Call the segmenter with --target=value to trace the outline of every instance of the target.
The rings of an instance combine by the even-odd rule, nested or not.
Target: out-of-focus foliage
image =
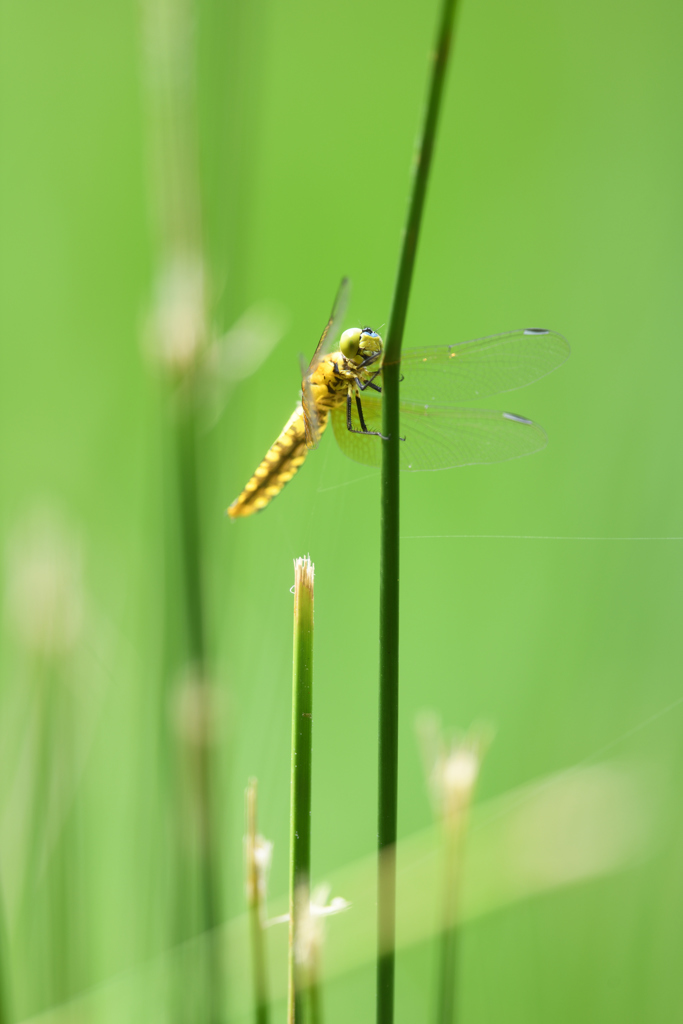
[[[477,784],[482,801],[602,752],[647,767],[670,828],[649,859],[623,872],[516,902],[465,926],[461,978],[464,1020],[669,1024],[683,1012],[680,787],[683,783],[680,610],[683,588],[683,541],[683,499],[679,460],[681,219],[681,7],[673,2],[551,4],[464,0],[406,332],[406,346],[458,341],[523,326],[550,326],[569,337],[574,354],[559,372],[498,405],[540,421],[551,439],[546,451],[522,461],[405,478],[403,497],[401,834],[412,835],[432,820],[412,728],[416,713],[429,705],[449,723],[492,722],[497,732]],[[179,582],[164,566],[161,540],[174,496],[167,477],[159,381],[145,353],[158,280],[143,21],[139,3],[4,3],[0,8],[0,315],[3,361],[0,376],[0,509],[7,602],[0,666],[5,747],[1,753],[0,864],[19,1018],[154,959],[167,944],[168,830],[161,810],[166,784],[159,740],[172,709],[162,704],[163,592]],[[330,434],[264,515],[230,524],[223,515],[294,408],[299,384],[298,352],[312,353],[342,273],[355,281],[349,324],[386,322],[435,11],[422,4],[261,0],[249,5],[198,0],[195,10],[199,174],[206,267],[202,290],[211,341],[224,337],[255,303],[285,310],[289,330],[256,371],[215,404],[200,449],[212,679],[220,689],[220,773],[226,916],[242,913],[243,790],[249,775],[259,776],[260,828],[276,844],[270,887],[285,891],[289,784],[292,558],[309,551],[317,567],[313,860],[316,881],[371,853],[375,839],[378,482],[376,475],[343,459]],[[16,556],[36,507],[62,509],[47,531],[67,569],[58,611],[36,654],[17,599]],[[37,982],[29,954],[51,926],[35,910],[65,877],[76,887],[75,961],[53,963]],[[433,977],[432,947],[427,942],[400,953],[398,1023],[426,1019]],[[372,1018],[372,970],[360,967],[332,982],[324,995],[327,1022]],[[51,757],[31,783],[24,760],[48,693],[61,708],[40,727]],[[47,804],[56,828],[49,869],[42,849],[22,847],[33,813]],[[68,751],[67,782],[48,790],[39,780]],[[34,914],[21,909],[20,875],[36,878]]]

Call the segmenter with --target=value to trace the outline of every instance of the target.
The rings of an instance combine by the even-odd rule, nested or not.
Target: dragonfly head
[[[377,360],[381,355],[383,347],[381,336],[368,327],[361,328],[352,328],[342,333],[340,341],[340,349],[345,357],[357,365],[369,365]]]

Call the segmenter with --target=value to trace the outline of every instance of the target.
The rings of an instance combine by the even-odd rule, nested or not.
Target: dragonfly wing
[[[306,445],[308,449],[314,449],[318,447],[322,433],[320,426],[320,420],[315,402],[313,398],[308,377],[304,377],[302,384],[302,397],[301,401],[304,420]]]
[[[304,367],[302,359],[302,401],[306,433],[306,444],[309,449],[317,448],[321,434],[319,427],[319,419],[315,403],[310,386],[310,375],[338,338],[348,305],[351,285],[349,278],[345,277],[340,284],[329,319],[319,341],[309,367]]]
[[[302,374],[302,382],[301,401],[304,420],[306,445],[308,449],[317,448],[320,438],[319,419],[310,384],[309,376],[304,357],[300,353],[299,358]]]
[[[528,419],[508,412],[450,407],[425,407],[401,402],[401,434],[406,438],[401,443],[401,468],[414,471],[438,470],[467,465],[500,462],[531,454],[545,447],[548,438],[541,426]]]
[[[341,327],[346,313],[350,296],[351,284],[349,277],[344,277],[340,284],[329,319],[321,336],[310,364],[310,370],[314,368],[323,356],[329,352],[339,336]]]
[[[379,466],[381,462],[381,438],[352,432],[347,429],[347,418],[346,405],[334,410],[332,414],[332,422],[334,434],[341,449],[348,457],[357,462],[371,466]],[[363,397],[362,404],[365,423],[368,430],[381,430],[381,400]],[[354,402],[353,407],[352,424],[355,430],[361,430],[356,407]]]
[[[542,329],[525,329],[458,344],[409,349],[401,356],[401,399],[423,404],[433,403],[444,405],[477,399],[481,397],[514,390],[529,384],[551,372],[564,362],[570,354],[569,344],[563,336],[555,332]]]
[[[413,471],[433,471],[467,465],[504,461],[531,454],[545,447],[547,440],[544,430],[534,422],[518,415],[497,411],[449,407],[426,407],[405,401],[401,403],[401,428],[400,457],[401,469]],[[337,409],[333,415],[333,428],[339,444],[347,456],[366,465],[379,465],[381,460],[381,438],[351,433],[346,428],[346,409]],[[362,406],[367,430],[381,430],[381,399],[362,397]],[[354,406],[352,420],[355,429],[360,429],[357,412]]]

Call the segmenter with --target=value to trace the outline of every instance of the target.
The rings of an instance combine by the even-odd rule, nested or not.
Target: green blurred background
[[[403,478],[400,834],[408,835],[432,819],[412,725],[419,709],[433,707],[454,727],[485,719],[497,729],[478,790],[484,799],[600,754],[655,768],[652,802],[664,803],[665,835],[650,861],[622,874],[516,905],[467,927],[463,945],[463,1021],[669,1022],[683,1015],[683,898],[681,626],[683,548],[680,540],[598,540],[585,538],[680,538],[683,489],[680,468],[682,157],[683,9],[671,0],[637,3],[463,0],[404,344],[453,343],[522,326],[549,326],[570,338],[573,357],[560,371],[525,391],[484,403],[533,417],[546,427],[549,447],[530,459]],[[254,303],[269,302],[286,317],[287,331],[262,366],[233,392],[224,414],[199,443],[212,674],[224,696],[220,791],[226,917],[242,911],[243,788],[249,775],[260,778],[261,830],[275,842],[271,889],[284,892],[287,874],[293,557],[309,553],[316,565],[314,871],[317,878],[372,850],[375,842],[378,584],[378,475],[343,458],[330,435],[265,514],[231,524],[223,515],[293,409],[299,384],[298,353],[312,354],[342,273],[355,282],[348,323],[386,324],[436,10],[418,2],[197,1],[191,47],[196,54],[200,169],[212,323],[218,335]],[[74,991],[116,975],[165,945],[162,879],[168,868],[168,833],[159,824],[165,590],[163,539],[173,500],[165,469],[164,389],[141,343],[152,299],[156,261],[142,13],[139,4],[3,0],[0,10],[0,311],[2,339],[0,524],[7,549],[36,507],[54,509],[81,543],[87,609],[71,671],[79,696],[76,781],[69,805],[79,846],[78,889],[87,948]],[[9,796],[26,745],[10,711],[31,670],[8,613],[1,658],[4,730],[0,865],[22,859]],[[433,975],[432,950],[423,945],[399,957],[398,1022],[428,1019]],[[330,986],[327,1021],[372,1020],[373,978],[371,966]],[[30,940],[16,941],[13,966],[19,1019],[42,1008],[31,984]],[[12,918],[12,873],[5,868],[5,900]]]

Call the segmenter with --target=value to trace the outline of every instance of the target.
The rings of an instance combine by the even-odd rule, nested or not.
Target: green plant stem
[[[191,371],[176,391],[175,426],[175,445],[180,554],[185,636],[185,660],[191,676],[195,677],[207,700],[204,712],[208,719],[212,713],[209,700],[203,585],[200,488],[197,458],[197,398]],[[198,929],[206,935],[206,955],[201,970],[205,978],[206,1011],[209,1024],[214,1024],[221,1019],[222,987],[219,943],[217,929],[221,922],[216,809],[213,791],[213,756],[212,745],[208,736],[202,741],[191,745],[188,780],[197,832],[195,845],[198,855]],[[187,880],[180,878],[179,885],[186,884]]]
[[[182,393],[178,396],[175,439],[176,445],[177,477],[184,601],[187,636],[187,646],[189,657],[200,672],[204,669],[206,651],[205,644],[203,585],[202,579],[199,492],[196,441],[196,413],[193,381],[189,378],[181,385]]]
[[[427,103],[417,154],[407,221],[404,233],[387,335],[383,371],[383,433],[386,439],[382,443],[381,501],[379,771],[378,841],[379,849],[378,905],[377,1024],[391,1024],[394,1016],[395,930],[395,864],[393,850],[396,841],[397,821],[398,725],[399,695],[399,498],[399,458],[400,454],[399,409],[400,358],[415,260],[451,42],[457,0],[442,0],[441,10]]]
[[[176,987],[173,1003],[176,1024],[191,1020],[204,1024],[216,1024],[221,1020],[223,1004],[221,954],[218,929],[222,917],[219,803],[215,797],[216,776],[211,731],[213,720],[207,646],[202,523],[202,496],[197,424],[200,399],[197,376],[207,335],[197,107],[196,34],[194,28],[200,5],[194,0],[144,0],[150,155],[157,238],[157,297],[151,324],[160,364],[167,374],[172,408],[169,443],[174,464],[176,513],[169,562],[173,570],[168,593],[168,629],[166,641],[167,694],[174,687],[173,697],[188,696],[188,714],[205,720],[205,736],[189,736],[193,724],[187,720],[165,750],[174,781],[170,799],[176,832],[173,884],[174,940],[181,943],[200,934],[205,938],[187,955],[185,967],[171,981]]]
[[[307,927],[310,903],[311,797],[312,765],[312,718],[313,592],[314,568],[308,557],[295,560],[295,586],[291,779],[290,874],[289,911],[289,969],[288,1024],[302,1024],[306,981],[302,967],[297,961],[297,955],[305,942],[300,929]]]
[[[444,821],[444,877],[442,899],[442,928],[439,945],[439,971],[437,989],[437,1024],[452,1024],[456,1021],[457,1001],[457,970],[459,933],[458,912],[462,858],[467,816],[467,807],[447,817]]]
[[[12,1024],[14,1017],[12,1011],[11,978],[10,974],[9,947],[6,926],[6,918],[4,908],[4,898],[0,902],[0,1024]]]
[[[309,992],[309,997],[310,1019],[309,1024],[323,1024],[322,1004],[319,978],[316,972],[311,981]]]
[[[255,1024],[268,1024],[270,1017],[265,943],[264,938],[261,876],[257,859],[258,834],[257,827],[257,780],[253,777],[249,782],[246,795],[247,815],[247,844],[246,859],[248,906],[250,921],[250,928],[255,1015]]]

